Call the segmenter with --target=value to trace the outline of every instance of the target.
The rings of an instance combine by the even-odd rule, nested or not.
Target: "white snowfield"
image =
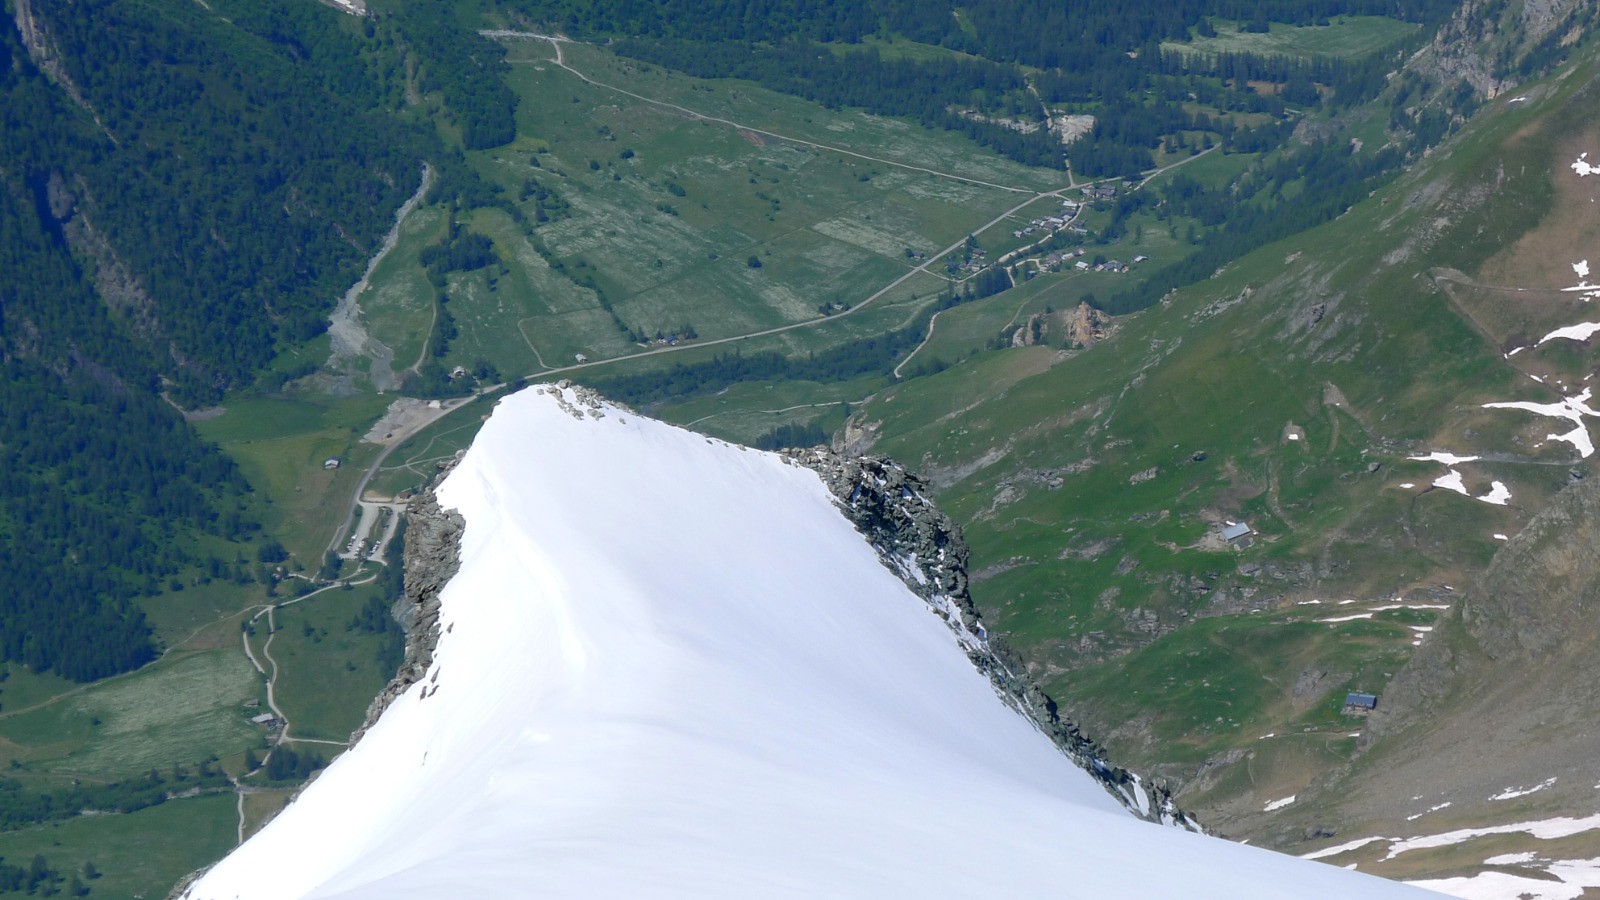
[[[1562,441],[1572,444],[1582,458],[1588,458],[1595,453],[1595,445],[1584,420],[1584,416],[1600,416],[1600,410],[1595,410],[1588,405],[1592,394],[1592,388],[1586,388],[1576,396],[1564,397],[1560,403],[1541,404],[1528,401],[1516,401],[1485,403],[1482,407],[1493,409],[1518,409],[1548,417],[1568,419],[1575,427],[1571,432],[1547,435],[1545,440]]]
[[[504,398],[438,496],[466,517],[461,569],[442,593],[441,634],[431,674],[396,700],[357,746],[334,762],[288,809],[183,894],[189,898],[635,898],[696,897],[1419,898],[1439,895],[1357,873],[1137,820],[999,697],[961,651],[951,630],[883,566],[811,471],[606,406],[602,418],[579,415],[546,387]]]

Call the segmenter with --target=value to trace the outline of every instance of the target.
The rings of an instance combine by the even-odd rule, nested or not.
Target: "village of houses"
[[[1099,183],[1080,188],[1084,200],[1063,199],[1059,213],[1032,219],[1024,226],[1011,232],[1014,238],[1026,238],[1036,234],[1041,236],[1031,243],[1002,257],[999,264],[1020,265],[1029,261],[1023,258],[1062,232],[1084,239],[1090,237],[1089,229],[1078,222],[1083,210],[1092,203],[1114,200],[1118,189],[1112,184]],[[1132,266],[1146,262],[1150,257],[1136,254],[1127,262],[1117,259],[1094,261],[1083,259],[1087,252],[1082,245],[1069,249],[1055,250],[1035,261],[1035,267],[1051,271],[1061,271],[1069,267],[1080,272],[1095,271],[1121,274],[1129,272]],[[987,267],[982,250],[973,253],[965,268],[973,273]]]

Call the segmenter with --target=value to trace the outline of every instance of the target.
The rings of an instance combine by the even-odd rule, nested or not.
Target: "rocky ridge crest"
[[[466,521],[457,511],[440,508],[434,489],[455,464],[452,460],[428,486],[408,503],[403,563],[404,573],[404,596],[397,602],[396,617],[406,632],[405,655],[399,670],[369,706],[364,722],[350,737],[351,747],[370,729],[393,700],[426,675],[439,639],[440,592],[460,568],[459,550]]]
[[[885,565],[945,621],[976,668],[988,677],[1000,698],[1034,723],[1055,745],[1134,814],[1149,821],[1202,831],[1201,826],[1173,802],[1165,783],[1146,783],[1137,775],[1109,762],[1103,749],[1060,714],[1054,701],[1021,670],[1021,666],[1004,660],[993,647],[968,589],[968,550],[957,525],[928,499],[926,484],[904,468],[884,458],[843,455],[827,449],[818,448],[788,453],[785,457],[818,473],[846,516],[869,541]]]

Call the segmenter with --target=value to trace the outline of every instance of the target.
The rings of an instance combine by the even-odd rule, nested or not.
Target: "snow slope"
[[[997,695],[961,652],[951,631],[890,573],[834,506],[818,476],[806,469],[608,407],[599,418],[579,413],[571,394],[540,387],[504,399],[438,495],[466,518],[461,570],[444,590],[434,670],[395,701],[355,748],[337,760],[292,806],[189,889],[188,898],[717,897],[1085,897],[1372,898],[1436,896],[1405,885],[1136,820]]]

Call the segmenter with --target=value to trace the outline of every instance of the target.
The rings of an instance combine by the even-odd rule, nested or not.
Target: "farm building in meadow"
[[[1225,541],[1232,543],[1249,536],[1253,531],[1247,523],[1238,522],[1236,523],[1224,523],[1220,529],[1220,534]]]
[[[1345,698],[1344,710],[1346,714],[1351,715],[1365,716],[1376,708],[1378,701],[1377,695],[1358,692],[1349,692]]]

